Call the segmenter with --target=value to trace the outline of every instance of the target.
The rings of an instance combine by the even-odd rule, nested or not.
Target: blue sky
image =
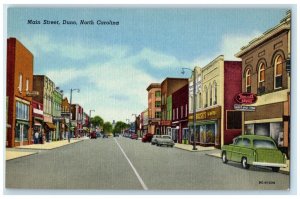
[[[138,114],[147,108],[147,93],[146,89],[150,83],[156,82],[160,83],[167,77],[189,77],[190,73],[183,76],[180,72],[182,67],[204,66],[217,56],[223,54],[226,60],[237,60],[234,56],[242,46],[268,29],[276,25],[285,16],[286,8],[199,8],[127,8],[37,8],[18,8],[14,7],[8,9],[7,37],[15,37],[25,45],[34,55],[34,74],[45,74],[57,84],[69,99],[69,88],[80,88],[80,93],[73,94],[73,102],[81,104],[87,113],[92,109],[97,110],[91,115],[100,115],[105,121],[133,119],[132,113]],[[26,23],[29,19],[42,21],[46,20],[76,20],[78,25],[30,25]],[[119,21],[119,26],[103,25],[79,25],[79,20],[86,20]]]

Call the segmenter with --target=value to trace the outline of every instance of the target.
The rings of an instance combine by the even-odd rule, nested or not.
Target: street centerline
[[[133,170],[142,186],[144,190],[148,190],[148,189],[146,185],[140,176],[130,160],[120,145],[114,137],[114,139],[115,141],[123,154],[129,163],[129,164]]]

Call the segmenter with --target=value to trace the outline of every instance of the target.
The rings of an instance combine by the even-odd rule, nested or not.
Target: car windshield
[[[276,148],[275,144],[271,141],[267,140],[254,140],[253,143],[254,147],[257,148],[265,148],[272,149],[276,149]]]
[[[162,136],[163,139],[170,139],[170,137],[168,136]]]

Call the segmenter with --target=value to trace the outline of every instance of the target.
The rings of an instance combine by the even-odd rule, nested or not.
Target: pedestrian
[[[38,144],[39,134],[37,130],[34,135],[34,144]]]
[[[70,131],[67,132],[68,141],[70,144],[71,135]]]

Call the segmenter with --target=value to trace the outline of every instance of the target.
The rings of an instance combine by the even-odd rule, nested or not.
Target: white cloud
[[[218,51],[211,55],[206,57],[201,56],[197,58],[191,62],[193,66],[198,66],[203,67],[220,55],[224,55],[224,59],[227,60],[241,60],[233,55],[240,51],[240,48],[246,45],[253,39],[256,37],[261,36],[259,35],[263,34],[258,31],[253,31],[253,32],[246,35],[231,34],[227,34],[223,35],[221,43]]]

